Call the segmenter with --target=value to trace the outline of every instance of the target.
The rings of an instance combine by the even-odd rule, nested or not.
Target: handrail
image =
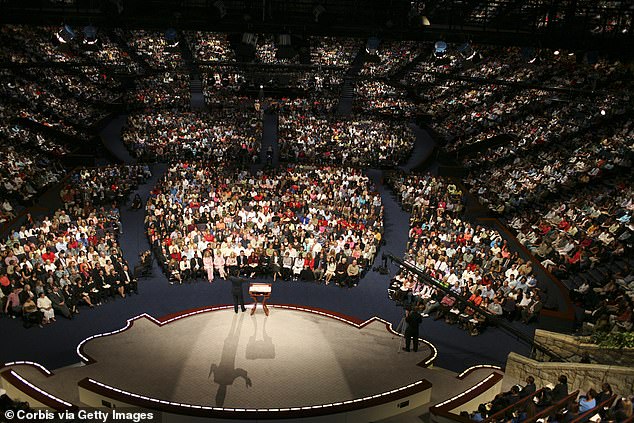
[[[579,415],[573,420],[569,423],[581,423],[587,421],[591,417],[598,412],[604,407],[608,405],[613,403],[617,397],[617,395],[612,395],[611,397],[598,404],[591,409]]]
[[[517,409],[522,406],[528,401],[532,401],[534,397],[540,394],[545,388],[541,388],[533,393],[506,407],[498,411],[487,418],[482,423],[490,423],[496,421],[502,417],[506,416],[509,411]]]
[[[565,310],[550,310],[542,309],[540,315],[552,316],[562,320],[573,321],[575,317],[574,312],[574,306],[569,296],[567,287],[563,284],[559,278],[554,275],[546,268],[542,264],[528,248],[518,240],[514,233],[510,230],[506,224],[497,218],[480,218],[481,221],[491,221],[509,237],[512,237],[517,246],[529,257],[533,266],[539,267],[542,272],[549,278],[559,291],[563,298],[564,304],[566,308]],[[463,184],[460,188],[464,191],[466,188]]]
[[[554,404],[551,405],[539,412],[534,416],[524,421],[523,423],[535,423],[538,419],[547,417],[556,413],[559,409],[568,407],[568,405],[576,399],[579,393],[579,390],[577,390],[569,394]]]
[[[535,342],[534,338],[524,333],[512,326],[502,319],[479,307],[471,307],[474,313],[484,318],[486,322],[498,327],[509,334],[520,340],[524,341],[528,345],[549,356],[560,362],[566,362],[567,360],[555,353],[545,346]],[[456,302],[465,307],[471,306],[466,297],[452,292],[440,283],[437,279],[433,278],[425,273],[417,266],[396,256],[389,252],[385,252],[385,256],[402,267],[415,274],[422,280],[456,299]]]

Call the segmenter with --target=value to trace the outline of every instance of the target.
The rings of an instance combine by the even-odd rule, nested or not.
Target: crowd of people
[[[212,33],[197,31],[185,31],[185,37],[196,60],[203,62],[236,62],[236,55],[228,39],[226,34]]]
[[[326,66],[349,67],[362,46],[361,39],[333,37],[311,37],[310,42],[310,48],[311,62],[313,65]]]
[[[65,171],[58,161],[59,157],[70,150],[52,136],[41,132],[17,122],[11,103],[3,101],[0,105],[0,146],[3,152],[0,162],[0,195],[2,202],[0,209],[0,224],[6,223],[16,216],[16,212],[24,205],[29,204],[34,200],[35,196],[52,184],[60,180]]]
[[[2,313],[14,318],[20,317],[25,327],[49,325],[60,316],[70,319],[80,313],[80,306],[84,305],[91,308],[118,297],[123,298],[138,291],[137,279],[123,257],[117,239],[121,229],[120,215],[117,203],[107,206],[96,206],[93,201],[105,202],[115,185],[129,191],[119,198],[125,198],[132,186],[126,185],[130,177],[143,178],[148,175],[143,168],[108,167],[95,169],[84,169],[74,176],[77,182],[91,188],[93,195],[84,197],[77,192],[72,201],[65,204],[65,209],[58,209],[50,216],[35,218],[28,214],[24,223],[12,230],[0,247],[0,301]]]
[[[509,222],[510,227],[517,231],[517,237],[550,272],[566,282],[570,289],[571,299],[587,311],[581,327],[583,333],[606,332],[629,332],[634,330],[634,278],[631,271],[634,265],[631,259],[633,226],[631,220],[633,209],[634,190],[631,173],[614,177],[608,184],[591,185],[582,189],[575,189],[547,205],[520,213]]]
[[[42,62],[75,63],[85,61],[85,59],[74,51],[69,49],[61,49],[56,46],[53,41],[54,34],[60,29],[50,26],[5,25],[0,28],[0,37],[2,44],[0,56],[4,61],[21,64]]]
[[[200,67],[204,72],[202,76],[203,91],[206,103],[209,107],[222,108],[245,100],[239,93],[246,83],[244,73],[239,67],[233,66],[214,66],[212,67]]]
[[[228,275],[255,276],[272,276],[274,281],[278,279],[320,281],[351,287],[357,284],[372,264],[383,233],[383,210],[380,197],[367,177],[358,170],[341,167],[290,167],[281,170],[251,174],[231,168],[209,166],[208,162],[173,162],[147,202],[146,224],[147,234],[155,255],[172,283],[182,283],[203,278],[211,282],[217,277],[224,278]]]
[[[377,56],[376,60],[366,60],[364,67],[361,70],[361,75],[369,77],[386,77],[392,75],[403,67],[416,59],[423,51],[423,43],[412,41],[383,41],[380,45],[377,51]]]
[[[361,166],[392,167],[405,161],[412,152],[415,137],[413,132],[406,122],[395,122],[385,119],[379,119],[354,116],[350,119],[337,119],[328,113],[332,109],[323,101],[315,100],[313,101],[297,101],[285,108],[279,116],[279,141],[282,160],[301,163],[328,164],[337,164]]]
[[[126,204],[130,193],[152,176],[148,165],[109,165],[100,167],[91,167],[79,169],[72,173],[60,191],[60,196],[65,205],[69,207],[78,204],[106,205],[115,204]]]
[[[60,180],[65,171],[63,167],[43,154],[39,154],[8,143],[0,138],[0,145],[3,152],[0,171],[0,192],[5,200],[13,199],[22,204],[28,204],[47,187]],[[4,211],[13,212],[11,207]]]
[[[167,34],[158,31],[138,30],[132,30],[128,31],[118,28],[115,31],[144,62],[148,64],[151,68],[164,71],[177,69],[183,66],[183,62],[180,49],[178,45],[179,40],[176,38],[168,41]]]
[[[25,118],[42,125],[58,129],[59,131],[69,135],[86,139],[88,128],[106,116],[108,112],[100,107],[80,101],[71,94],[57,92],[35,76],[29,79],[26,73],[3,69],[0,73],[0,94],[4,97],[2,102],[11,102],[16,106],[14,116]]]
[[[591,388],[582,393],[570,390],[568,378],[565,374],[561,374],[557,379],[556,383],[550,382],[538,390],[534,376],[527,376],[525,381],[520,384],[513,385],[509,390],[497,394],[492,401],[480,404],[477,410],[471,413],[464,411],[461,415],[477,423],[485,420],[497,423],[510,421],[516,423],[535,419],[552,423],[562,423],[571,422],[584,417],[583,421],[613,421],[618,423],[632,420],[634,398],[629,391],[620,396],[614,392],[611,385],[606,382],[602,383],[600,389]]]
[[[473,335],[480,334],[487,322],[487,315],[521,321],[528,323],[537,318],[543,307],[556,308],[556,298],[548,298],[548,292],[543,286],[539,286],[530,261],[522,259],[517,252],[512,250],[498,231],[478,225],[474,225],[462,218],[464,207],[463,193],[450,181],[429,175],[405,175],[395,172],[388,179],[403,207],[411,212],[409,239],[405,259],[446,287],[446,293],[405,270],[395,277],[392,288],[394,299],[408,306],[418,307],[424,317],[434,314],[437,320],[443,318],[450,323],[458,323]],[[458,296],[466,300],[466,304],[456,300]]]
[[[121,83],[116,79],[110,77],[95,66],[84,66],[69,70],[67,69],[45,68],[32,68],[24,70],[24,74],[45,84],[51,89],[56,90],[60,95],[77,98],[78,100],[89,104],[93,103],[110,104],[116,102],[122,95]]]
[[[17,64],[68,63],[74,63],[79,65],[98,66],[102,69],[129,74],[138,74],[141,70],[139,63],[111,38],[107,31],[97,31],[96,39],[88,39],[84,31],[75,31],[75,38],[69,42],[60,44],[56,36],[60,31],[60,27],[35,27],[23,25],[3,25],[0,29],[0,61]]]
[[[446,148],[455,151],[480,143],[483,148],[476,154],[465,155],[462,161],[470,172],[465,181],[481,202],[506,218],[518,237],[550,272],[561,278],[573,289],[572,294],[592,317],[598,308],[605,286],[609,287],[610,312],[601,314],[601,330],[622,331],[631,329],[631,291],[622,273],[632,265],[626,258],[631,250],[631,155],[632,123],[627,114],[632,111],[631,82],[627,67],[603,59],[592,65],[572,55],[530,51],[524,49],[477,46],[476,50],[482,52],[477,61],[470,61],[454,50],[442,58],[432,56],[420,62],[402,81],[423,93],[434,121],[433,127],[448,141]],[[505,134],[505,142],[487,148],[487,142]],[[550,87],[578,90],[573,94],[553,91]],[[452,79],[442,79],[440,74],[451,75]],[[587,320],[595,324],[596,316]]]
[[[135,87],[124,95],[131,113],[122,138],[135,157],[145,160],[198,159],[216,163],[238,162],[240,168],[259,158],[263,103],[246,99],[239,92],[269,82],[307,94],[297,99],[266,100],[266,107],[273,105],[279,114],[280,160],[321,166],[390,167],[403,163],[412,151],[415,136],[404,120],[426,112],[432,116],[432,126],[444,138],[446,150],[455,153],[469,171],[465,184],[487,206],[504,217],[524,245],[553,273],[571,286],[573,295],[591,313],[609,303],[599,326],[610,330],[631,330],[632,289],[629,277],[632,227],[631,140],[634,136],[631,118],[631,70],[618,63],[563,54],[544,49],[495,47],[470,43],[449,46],[444,54],[435,53],[432,43],[409,42],[383,42],[378,49],[378,61],[368,56],[355,92],[354,114],[347,120],[334,117],[345,70],[363,45],[360,40],[326,37],[309,40],[311,63],[326,69],[278,69],[262,72],[230,64],[204,68],[202,82],[207,104],[216,109],[211,113],[186,112],[190,102],[190,76],[181,70],[183,62],[177,43],[161,32],[116,30],[99,34],[99,48],[86,46],[81,33],[71,43],[54,43],[59,28],[6,25],[0,29],[0,60],[21,64],[50,62],[61,66],[0,70],[0,143],[5,151],[0,172],[0,223],[11,219],[19,208],[65,174],[55,158],[70,152],[69,143],[43,129],[83,139],[91,137],[91,127],[109,113],[104,105],[117,100],[124,89],[111,70],[139,73],[144,61],[153,71],[134,80]],[[488,307],[523,319],[526,304],[546,303],[546,293],[536,289],[533,275],[523,273],[527,289],[506,291],[504,281],[522,285],[517,274],[512,282],[506,273],[510,268],[530,268],[490,229],[472,226],[460,219],[461,203],[458,190],[441,192],[451,184],[438,179],[418,176],[394,180],[405,207],[414,209],[409,256],[433,249],[436,256],[422,256],[418,263],[442,281],[453,267],[461,293],[471,297],[479,292]],[[74,175],[61,194],[69,204],[122,201],[122,194],[141,175],[108,168],[105,176],[86,172]],[[196,60],[203,62],[234,62],[236,56],[226,35],[190,31],[183,34]],[[259,37],[255,53],[260,63],[273,64],[295,63],[302,58],[279,59],[273,35]],[[420,301],[422,286],[404,272],[398,281],[409,300],[427,308],[431,300]],[[509,138],[503,145],[487,144],[503,135]],[[462,231],[463,241],[447,246]],[[514,295],[515,307],[503,308]],[[477,145],[478,153],[461,153]],[[582,274],[600,273],[590,280]],[[464,255],[475,257],[466,264]],[[471,237],[484,241],[475,245]]]
[[[379,80],[373,81],[362,81],[358,83],[355,89],[355,101],[354,108],[355,112],[359,114],[376,113],[392,117],[404,117],[409,118],[414,117],[423,110],[421,106],[417,104],[409,98],[408,93],[404,90]]]
[[[202,158],[222,162],[228,160],[235,160],[244,164],[252,163],[258,158],[260,148],[262,125],[262,117],[255,109],[253,102],[245,102],[240,108],[223,110],[212,113],[168,111],[130,114],[122,135],[123,141],[134,156],[147,160],[176,160],[184,158]]]
[[[608,186],[601,184],[589,186],[583,189],[576,189],[542,207],[536,207],[515,216],[508,224],[518,232],[518,239],[532,251],[535,256],[540,258],[551,272],[560,276],[565,276],[571,271],[579,272],[594,267],[597,263],[613,261],[625,255],[626,243],[631,243],[632,231],[631,215],[634,208],[634,187],[631,182],[632,174],[625,176],[617,176]]]
[[[256,62],[266,64],[299,64],[300,60],[299,55],[297,53],[291,57],[278,54],[279,47],[276,42],[274,35],[267,34],[258,36],[255,51]]]
[[[538,60],[539,53],[518,48],[504,48],[488,46],[469,46],[469,52],[478,51],[477,60],[467,60],[466,53],[459,53],[453,46],[447,54],[440,58],[432,54],[420,62],[401,79],[401,83],[413,89],[422,99],[428,113],[432,115],[434,129],[448,141],[447,149],[454,150],[503,134],[512,134],[518,137],[518,142],[528,143],[533,138],[556,136],[569,125],[568,121],[589,122],[602,111],[606,114],[621,113],[628,108],[630,88],[627,81],[631,79],[628,69],[620,64],[602,61],[592,65],[578,62],[574,55],[553,55],[552,51],[544,51],[540,54],[546,56]],[[605,95],[581,95],[600,89]],[[551,115],[557,115],[559,119],[551,119]],[[567,90],[575,91],[566,95]]]
[[[612,171],[631,168],[630,150],[631,146],[631,121],[627,120],[621,126],[610,122],[600,123],[604,128],[596,127],[591,131],[573,131],[569,137],[555,139],[548,143],[541,142],[541,147],[527,150],[515,149],[503,161],[492,155],[489,162],[482,166],[474,167],[466,182],[476,190],[481,201],[492,209],[502,214],[507,214],[519,211],[532,204],[537,204],[564,189],[573,187],[581,182],[585,184],[601,179]]]
[[[134,82],[134,89],[126,93],[125,98],[127,104],[130,109],[141,107],[147,109],[155,108],[172,107],[180,108],[189,106],[190,102],[190,80],[187,74],[175,72],[166,72],[149,75],[144,77],[136,78]]]

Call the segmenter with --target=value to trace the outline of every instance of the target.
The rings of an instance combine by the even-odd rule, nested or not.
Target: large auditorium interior
[[[634,221],[634,2],[624,0],[0,0],[0,423],[194,423],[217,422],[359,423],[634,423]]]

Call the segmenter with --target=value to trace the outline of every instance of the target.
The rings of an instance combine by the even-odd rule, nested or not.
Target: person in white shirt
[[[42,312],[44,317],[43,322],[45,324],[56,321],[53,307],[52,306],[52,301],[46,296],[44,292],[41,292],[37,300],[37,305],[38,309]]]

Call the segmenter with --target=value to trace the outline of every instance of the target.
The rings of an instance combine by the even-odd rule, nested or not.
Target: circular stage
[[[133,319],[121,330],[91,337],[78,346],[78,352],[87,365],[62,369],[49,376],[32,369],[17,369],[25,378],[56,398],[78,406],[94,405],[97,400],[153,409],[175,414],[225,417],[236,412],[248,417],[249,413],[283,413],[287,416],[320,415],[345,412],[397,401],[430,389],[430,384],[423,379],[424,367],[433,361],[437,352],[432,345],[423,341],[417,353],[400,352],[402,339],[391,332],[388,324],[376,318],[361,322],[325,311],[294,306],[272,305],[267,318],[260,309],[252,317],[248,312],[235,314],[232,307],[218,307],[192,311],[157,320],[145,315]]]

